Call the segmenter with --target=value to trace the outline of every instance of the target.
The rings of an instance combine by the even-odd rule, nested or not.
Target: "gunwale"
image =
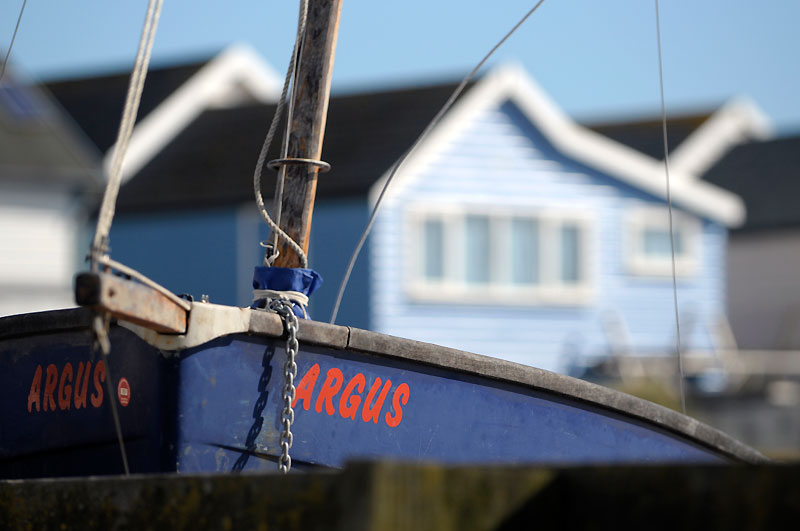
[[[724,433],[695,419],[664,407],[610,388],[529,366],[437,345],[350,327],[300,319],[298,341],[302,344],[314,345],[339,350],[348,350],[388,358],[394,358],[507,383],[554,395],[560,399],[572,400],[610,412],[673,434],[739,463],[748,464],[762,464],[771,462],[763,454]],[[0,340],[90,328],[93,312],[85,307],[0,317]],[[283,336],[283,326],[278,314],[255,310],[245,310],[250,313],[247,334],[275,338]],[[220,332],[217,337],[243,332],[231,329],[230,333]]]

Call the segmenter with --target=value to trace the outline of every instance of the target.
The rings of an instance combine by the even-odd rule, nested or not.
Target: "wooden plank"
[[[65,331],[86,329],[91,326],[93,314],[88,308],[72,308],[70,309],[54,310],[13,315],[0,318],[0,340],[7,338]]]
[[[567,468],[474,466],[453,468],[434,465],[377,463],[355,463],[340,471],[282,475],[270,474],[180,476],[176,475],[0,482],[0,522],[12,529],[190,529],[381,530],[408,529],[423,530],[584,529],[792,529],[800,514],[799,466],[723,467],[589,467]]]
[[[187,327],[187,311],[162,293],[143,284],[106,273],[80,273],[76,279],[76,301],[79,305],[92,307],[97,310],[111,313],[114,317],[146,327],[162,333],[185,334]]]
[[[4,529],[59,529],[63,530],[156,529],[189,530],[219,529],[238,530],[275,529],[303,531],[334,529],[331,524],[341,520],[341,499],[335,487],[339,478],[331,473],[293,476],[238,475],[189,477],[176,475],[162,476],[136,476],[129,478],[105,478],[0,482],[0,520]]]
[[[297,86],[293,118],[290,128],[288,144],[288,157],[320,160],[326,121],[331,80],[342,0],[316,0],[309,3],[306,35],[303,44],[296,80]],[[316,188],[318,168],[312,165],[288,165],[286,172],[280,227],[307,253]],[[275,263],[278,267],[301,267],[299,256],[281,241],[279,248],[280,254]]]

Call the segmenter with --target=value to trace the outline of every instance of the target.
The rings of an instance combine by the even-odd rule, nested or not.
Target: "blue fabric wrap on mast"
[[[302,293],[310,297],[322,284],[323,280],[319,273],[311,269],[256,266],[254,270],[253,283],[253,289],[267,289],[277,291],[294,291]],[[266,308],[266,299],[258,299],[251,304],[251,308]],[[300,318],[305,318],[303,310],[298,304],[293,304],[293,312]]]

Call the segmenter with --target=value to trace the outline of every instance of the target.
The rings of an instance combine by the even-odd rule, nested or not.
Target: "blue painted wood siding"
[[[188,293],[198,299],[204,294],[210,295],[210,302],[235,305],[245,302],[237,300],[239,278],[237,274],[237,208],[203,209],[165,213],[127,214],[116,216],[112,229],[110,244],[113,258],[141,272],[176,293]],[[252,265],[249,269],[252,279]]]
[[[480,115],[426,164],[417,177],[401,188],[378,217],[370,247],[373,274],[371,280],[372,303],[371,324],[375,331],[431,342],[553,370],[562,370],[570,356],[600,355],[610,350],[602,322],[610,316],[618,316],[628,331],[631,346],[638,352],[669,349],[674,344],[675,328],[671,277],[636,276],[629,273],[624,255],[625,219],[631,209],[645,205],[665,205],[662,201],[558,154],[513,104],[509,103]],[[479,297],[471,303],[420,302],[409,295],[407,277],[410,257],[403,247],[408,244],[409,207],[420,202],[471,205],[481,208],[494,205],[535,209],[549,207],[584,213],[592,220],[590,257],[593,294],[587,305],[532,304],[526,306],[482,303]],[[680,278],[678,284],[681,317],[685,320],[684,344],[693,347],[710,347],[710,334],[725,306],[725,261],[727,230],[709,220],[700,220],[700,266],[696,275]]]
[[[316,201],[310,238],[308,258],[309,267],[314,269],[323,277],[323,283],[309,300],[309,312],[313,320],[327,322],[330,318],[336,295],[350,256],[367,221],[369,213],[366,197],[323,199]],[[268,228],[257,212],[255,205],[247,204],[239,206],[237,224],[237,284],[239,305],[248,305],[252,297],[252,277],[253,267],[262,263],[264,250],[257,244],[269,237]],[[347,291],[340,308],[338,323],[369,330],[369,255],[364,251],[355,265]]]
[[[351,255],[360,236],[368,220],[369,212],[366,196],[354,198],[322,200],[316,202],[313,218],[309,251],[309,265],[323,276],[323,284],[311,298],[309,307],[313,319],[325,322],[329,321],[337,293]],[[367,248],[364,248],[355,265],[340,307],[336,323],[370,330],[370,295],[369,284],[370,258]]]
[[[258,244],[268,237],[268,230],[252,203],[224,208],[174,212],[170,213],[124,214],[116,217],[112,230],[111,243],[114,258],[140,271],[176,293],[188,293],[198,299],[207,293],[213,303],[246,306],[252,299],[252,275],[254,266],[261,265],[264,251]],[[351,253],[366,223],[369,212],[366,197],[318,201],[315,209],[308,264],[323,276],[323,285],[311,299],[309,308],[313,318],[322,321],[329,320],[339,285]],[[357,262],[340,310],[340,323],[369,330],[369,254],[364,252]]]

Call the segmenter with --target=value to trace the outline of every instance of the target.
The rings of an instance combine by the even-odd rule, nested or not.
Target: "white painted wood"
[[[623,182],[661,198],[666,196],[663,163],[579,125],[565,115],[519,66],[507,66],[494,69],[483,78],[457,103],[428,137],[407,160],[395,179],[384,201],[391,202],[393,197],[420,176],[420,172],[480,113],[498,106],[507,101],[513,102],[562,154],[621,180]],[[672,198],[677,205],[730,226],[737,226],[743,222],[745,213],[741,199],[728,191],[672,171]],[[389,174],[376,181],[370,193],[370,199],[374,203]]]
[[[206,65],[137,124],[132,135],[122,171],[123,183],[134,175],[204,110],[240,104],[244,101],[261,102],[275,102],[281,91],[281,79],[250,47],[240,44],[230,46]],[[110,167],[114,146],[105,154],[104,165],[107,174]]]
[[[79,206],[67,192],[54,187],[44,190],[5,185],[0,188],[0,315],[5,315],[74,306],[72,294],[72,281],[78,262],[76,254],[80,215]]]
[[[672,151],[670,158],[671,167],[677,174],[695,178],[701,176],[707,171],[731,149],[738,144],[754,140],[765,140],[772,137],[773,131],[765,114],[751,100],[738,98],[728,102],[719,109],[694,132]]]
[[[643,232],[650,227],[659,230],[669,231],[669,213],[667,207],[648,204],[643,204],[631,208],[626,217],[624,232],[625,236],[624,249],[628,270],[634,275],[645,275],[672,276],[672,262],[670,256],[648,256],[642,246]],[[698,220],[679,212],[673,212],[673,230],[676,235],[681,234],[683,251],[676,249],[675,257],[675,274],[681,276],[689,276],[699,273],[701,255],[699,246],[701,229]]]
[[[547,304],[586,305],[592,300],[594,280],[591,273],[592,243],[596,237],[595,222],[591,213],[566,205],[559,207],[551,204],[547,207],[532,205],[475,204],[473,199],[468,202],[417,202],[405,208],[404,235],[404,246],[407,250],[403,277],[407,294],[415,301],[438,303],[444,302],[518,305]],[[509,232],[512,218],[535,220],[539,223],[540,282],[534,285],[512,284],[510,278],[511,241]],[[490,257],[490,281],[485,284],[470,284],[466,279],[465,269],[466,219],[468,215],[486,216],[490,224],[490,247],[486,251]],[[444,258],[445,277],[440,281],[426,279],[422,268],[424,263],[422,240],[424,220],[439,220],[445,225]],[[575,223],[580,229],[579,265],[581,282],[566,285],[560,278],[561,268],[560,231],[565,223]]]
[[[671,278],[659,275],[632,275],[626,264],[625,234],[628,211],[645,205],[663,209],[664,200],[594,168],[579,164],[548,144],[517,105],[504,103],[475,114],[418,168],[419,178],[404,180],[379,215],[370,241],[371,289],[371,328],[379,332],[427,341],[549,369],[561,370],[571,355],[596,356],[607,354],[612,347],[603,326],[605,315],[618,314],[630,336],[630,346],[638,355],[674,351],[674,315]],[[415,298],[406,288],[414,262],[414,242],[407,229],[415,216],[406,210],[420,204],[451,220],[456,213],[478,209],[501,214],[548,211],[585,214],[591,222],[588,277],[593,279],[593,293],[583,305],[527,300],[515,305],[510,294],[504,301],[502,291],[487,290],[487,297],[466,297],[435,301]],[[725,271],[726,227],[715,221],[703,219],[679,206],[675,211],[697,221],[699,256],[697,274],[678,277],[681,319],[694,322],[683,339],[685,347],[709,351],[715,344],[708,331],[725,308]],[[547,252],[557,256],[559,249],[554,243]]]

